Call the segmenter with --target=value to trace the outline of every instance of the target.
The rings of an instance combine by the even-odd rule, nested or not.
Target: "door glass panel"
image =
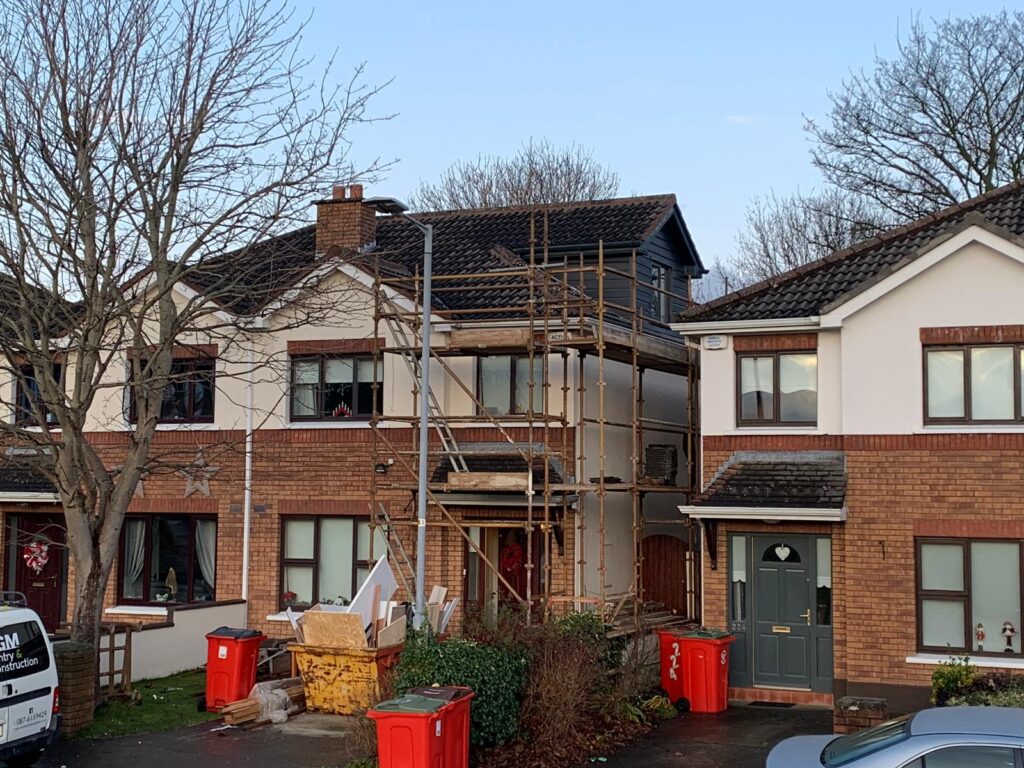
[[[801,559],[800,553],[788,543],[779,542],[769,546],[764,550],[761,560],[764,562],[777,562],[800,563]]]
[[[971,348],[971,419],[976,420],[1013,420],[1015,411],[1014,398],[1014,349],[1010,347]]]
[[[964,591],[963,549],[961,544],[949,543],[927,543],[921,545],[921,587],[925,590],[935,590],[960,592]]]
[[[817,417],[817,361],[816,354],[788,354],[779,357],[780,422],[815,422]]]
[[[480,577],[480,560],[479,553],[471,546],[467,545],[466,564],[466,601],[476,603],[481,602]],[[479,547],[481,546],[481,527],[472,527],[467,530],[468,537]]]
[[[816,624],[826,626],[831,625],[832,591],[831,540],[826,538],[817,538],[816,543],[816,587],[815,591],[816,601]]]
[[[932,418],[961,418],[965,417],[964,398],[964,358],[962,350],[941,350],[927,352],[927,392],[928,396],[927,415]]]
[[[964,627],[965,616],[964,605],[962,601],[923,599],[921,604],[922,620],[922,641],[924,645],[929,647],[959,649],[965,648]]]
[[[1011,747],[991,746],[965,746],[940,749],[925,756],[925,768],[1012,768],[1014,764],[1014,751]]]
[[[740,420],[768,420],[774,418],[774,393],[773,370],[774,357],[743,357],[740,362]]]
[[[747,612],[747,591],[748,587],[747,568],[747,536],[732,536],[731,541],[731,562],[730,566],[731,598],[731,620],[741,622],[746,620]]]
[[[971,625],[974,629],[974,650],[1020,653],[1020,634],[1014,634],[1007,638],[1002,635],[1003,622],[1010,621],[1015,629],[1021,627],[1020,602],[1020,570],[1019,565],[1020,545],[1016,542],[975,542],[971,545]],[[984,641],[977,639],[984,633]]]

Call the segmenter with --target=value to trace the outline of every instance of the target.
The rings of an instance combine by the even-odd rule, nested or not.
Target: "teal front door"
[[[802,536],[766,537],[757,536],[753,541],[753,683],[758,686],[811,689],[814,636],[812,632],[812,612],[814,589],[813,556],[809,549],[810,539]]]

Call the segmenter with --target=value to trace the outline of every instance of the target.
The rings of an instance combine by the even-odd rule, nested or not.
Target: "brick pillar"
[[[97,674],[96,667],[96,652],[92,645],[68,641],[56,643],[54,649],[60,689],[61,710],[63,714],[62,734],[71,735],[93,722]]]
[[[886,699],[853,697],[848,696],[839,699],[835,704],[834,711],[834,732],[838,734],[844,734],[880,724],[887,719],[887,704]]]
[[[318,253],[326,253],[330,247],[338,247],[345,251],[357,251],[376,241],[376,210],[363,202],[363,185],[352,185],[348,187],[335,185],[331,199],[317,201],[317,217],[315,241],[315,248]]]

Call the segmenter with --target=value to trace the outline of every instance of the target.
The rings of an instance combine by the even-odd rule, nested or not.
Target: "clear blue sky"
[[[879,0],[796,2],[565,2],[561,1],[382,3],[346,0],[298,0],[298,10],[314,15],[303,46],[321,61],[337,48],[340,73],[365,60],[369,82],[393,81],[371,107],[376,114],[398,113],[391,121],[361,127],[352,134],[357,162],[378,156],[398,161],[371,193],[406,198],[421,179],[436,179],[454,160],[486,154],[510,154],[529,136],[585,145],[621,176],[623,194],[675,193],[706,264],[731,253],[749,199],[774,189],[780,195],[819,184],[809,157],[802,116],[823,117],[828,112],[827,90],[838,88],[851,69],[870,66],[876,50],[885,56],[894,52],[897,29],[904,29],[914,13],[931,18],[997,11],[1003,5],[985,0],[910,3]]]

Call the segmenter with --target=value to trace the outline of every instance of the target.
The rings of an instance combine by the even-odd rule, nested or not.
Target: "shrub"
[[[977,674],[976,670],[966,655],[961,657],[951,657],[948,662],[941,662],[934,671],[932,677],[932,703],[943,707],[954,697],[962,696],[974,682]]]
[[[427,632],[410,632],[396,670],[394,684],[396,691],[403,693],[412,688],[435,685],[457,685],[470,687],[476,693],[471,706],[470,741],[475,746],[492,746],[506,742],[516,735],[519,722],[519,708],[526,677],[527,663],[525,656],[499,648],[459,639],[440,641]]]

